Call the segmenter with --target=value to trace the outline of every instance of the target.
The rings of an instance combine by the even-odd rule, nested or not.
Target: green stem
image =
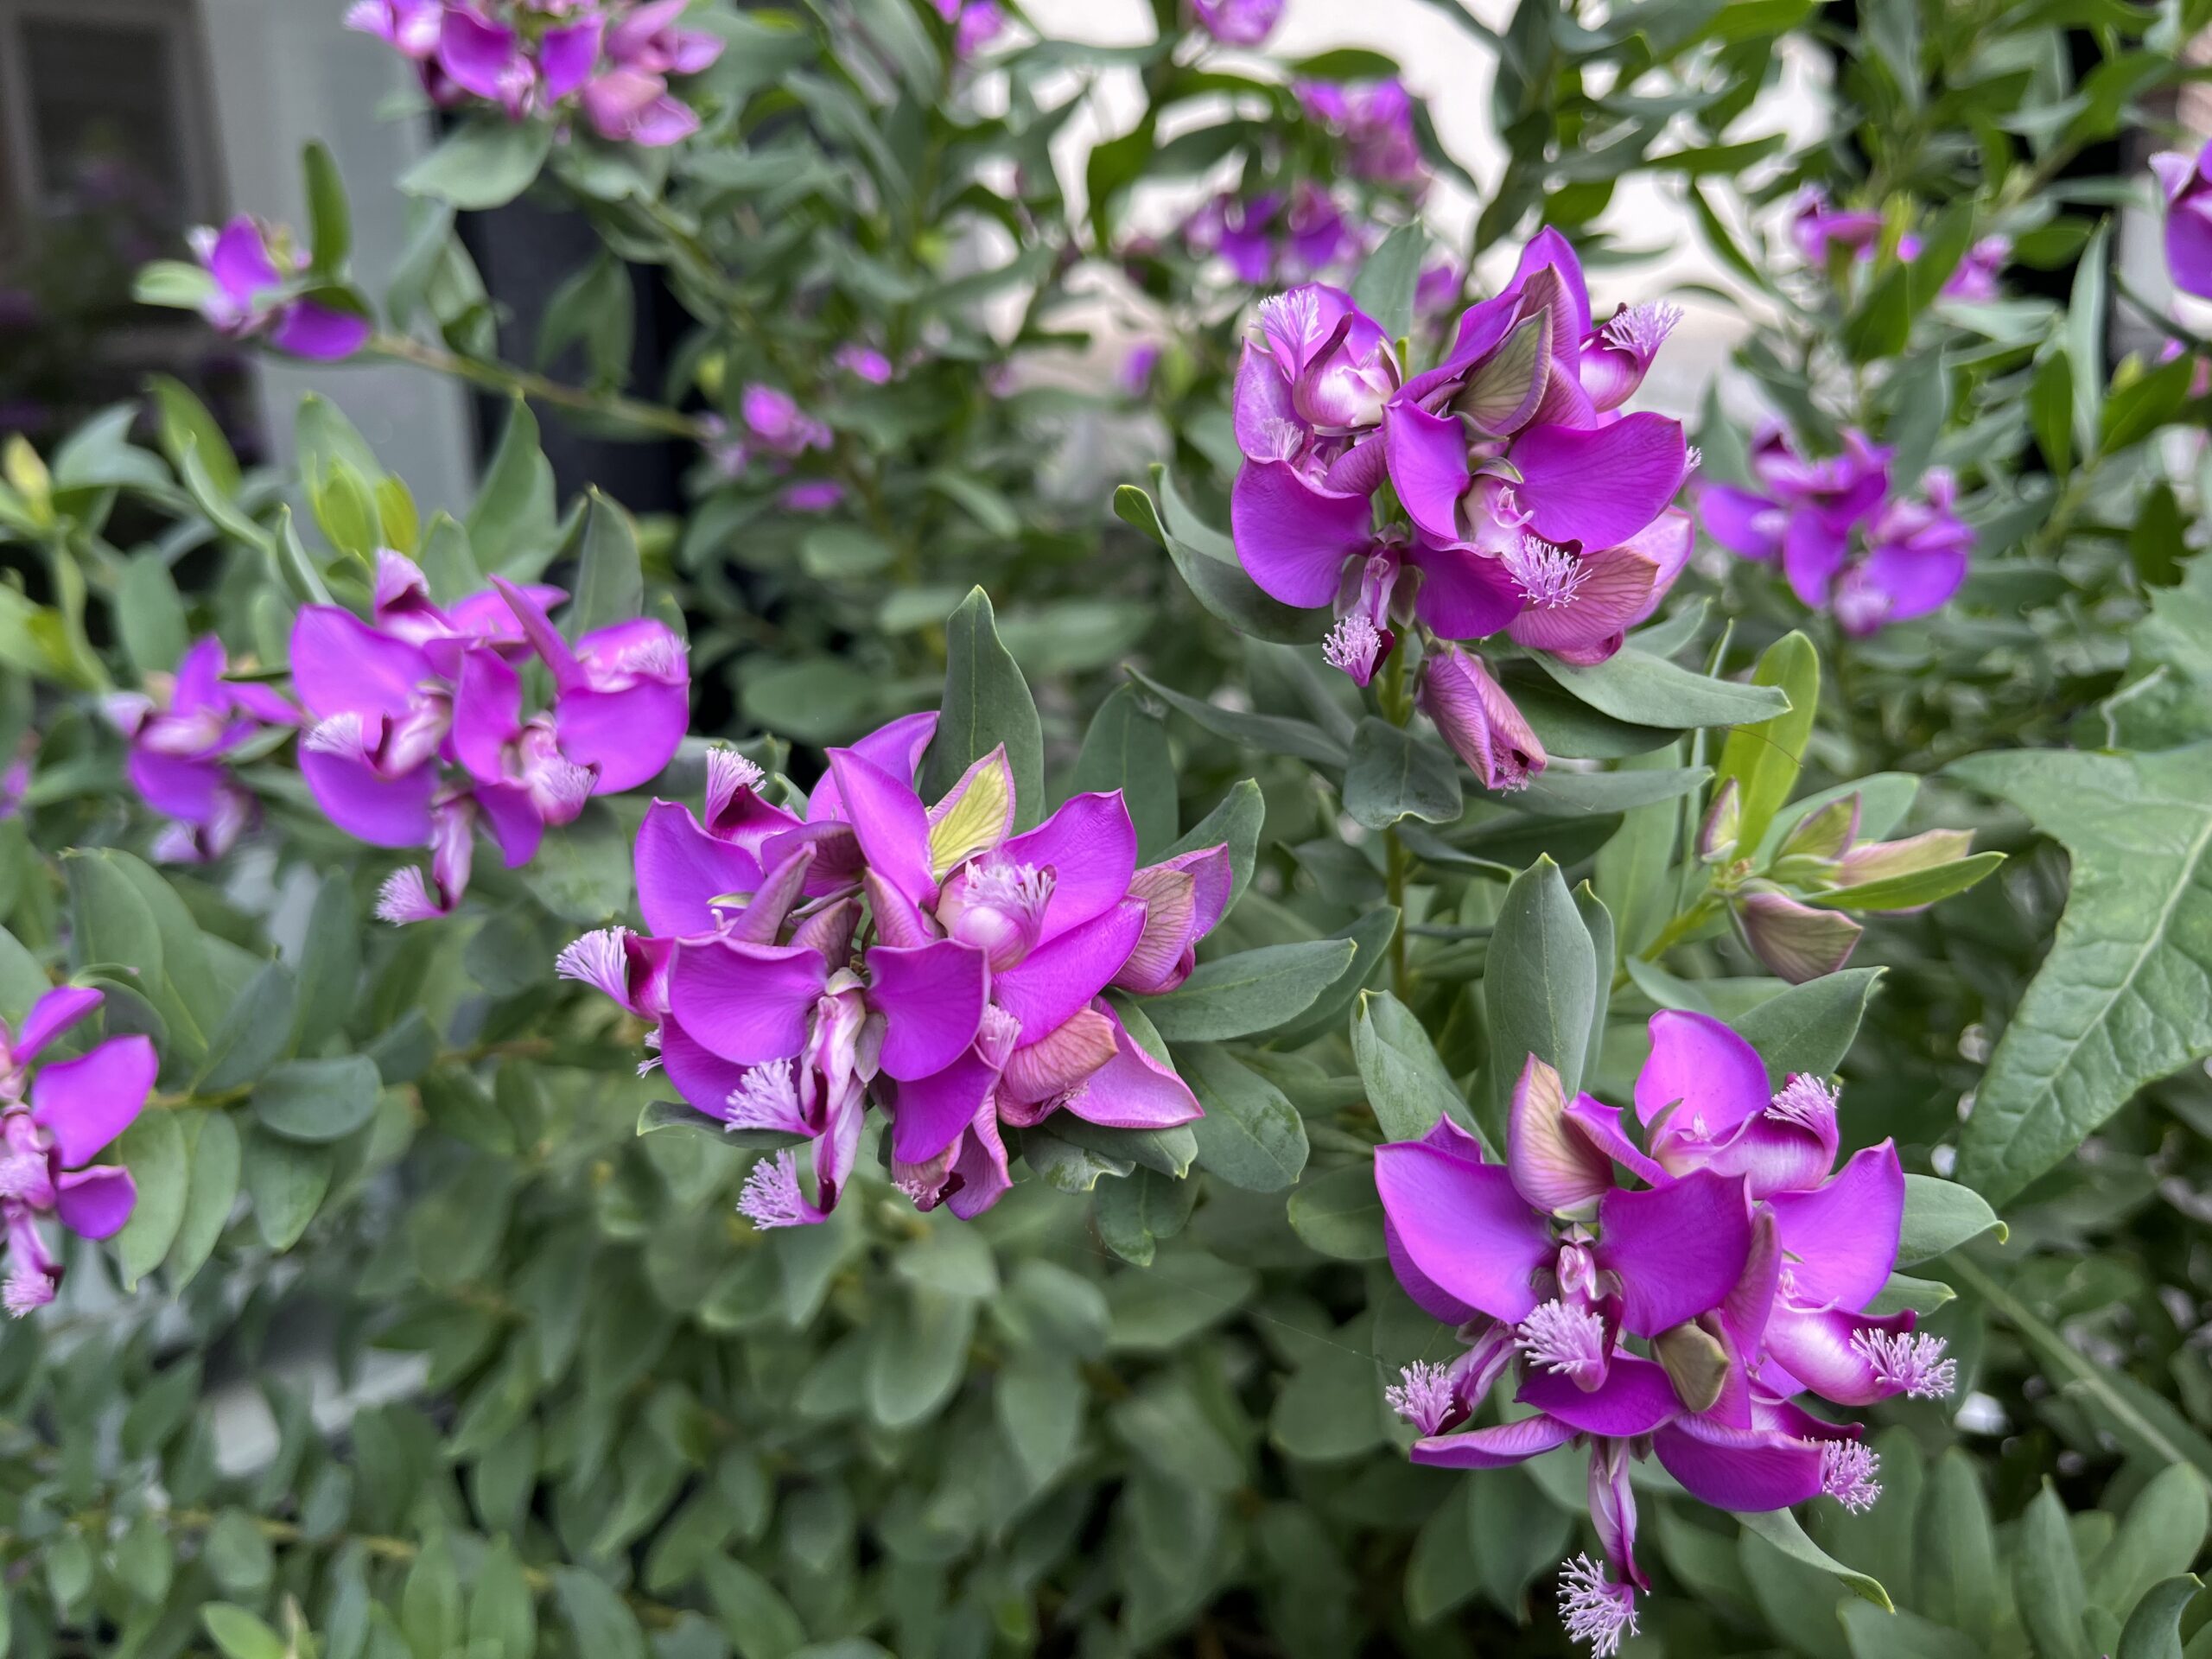
[[[2094,1395],[2101,1405],[2143,1444],[2172,1464],[2196,1466],[2194,1461],[2125,1398],[2092,1363],[1968,1256],[1956,1254],[1947,1260],[1951,1276],[1959,1286],[1972,1292],[2007,1322],[2044,1357],[2046,1370],[2063,1371],[2068,1379],[2064,1386]]]
[[[379,334],[372,337],[365,349],[371,355],[422,367],[493,391],[520,395],[537,401],[624,423],[645,429],[698,442],[714,435],[712,426],[702,419],[662,405],[650,404],[617,393],[602,393],[569,385],[504,363],[463,355],[400,334]]]

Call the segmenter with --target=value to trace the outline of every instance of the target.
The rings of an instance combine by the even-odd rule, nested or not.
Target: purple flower
[[[1361,241],[1326,190],[1312,181],[1301,181],[1287,201],[1279,194],[1264,194],[1247,200],[1224,194],[1205,204],[1186,220],[1183,232],[1185,243],[1195,253],[1220,255],[1239,281],[1251,286],[1305,281],[1357,253]]]
[[[2166,200],[2165,250],[2171,277],[2177,289],[2201,297],[2212,297],[2212,143],[2208,143],[2194,159],[2176,151],[2155,155],[2150,162]]]
[[[1931,467],[1924,476],[1921,498],[1891,498],[1888,448],[1874,446],[1856,429],[1847,429],[1840,454],[1809,462],[1797,456],[1780,430],[1769,431],[1752,447],[1752,467],[1766,493],[1719,485],[1705,486],[1698,501],[1708,535],[1731,551],[1761,563],[1778,563],[1802,603],[1832,609],[1847,632],[1864,636],[1888,623],[1929,614],[1946,603],[1967,578],[1975,533],[1955,512],[1955,483],[1947,470]]]
[[[808,479],[792,483],[785,488],[781,498],[782,504],[787,510],[798,512],[817,513],[833,511],[842,505],[845,498],[844,486],[835,479]]]
[[[856,342],[849,342],[836,348],[832,359],[837,366],[870,385],[880,385],[888,384],[895,376],[896,369],[886,354],[874,346]]]
[[[1337,289],[1309,285],[1262,307],[1262,338],[1247,346],[1235,397],[1236,434],[1246,460],[1232,492],[1232,532],[1240,559],[1260,588],[1283,603],[1309,608],[1332,603],[1340,620],[1329,658],[1363,682],[1390,647],[1391,624],[1414,621],[1447,639],[1476,639],[1510,627],[1516,642],[1579,663],[1599,662],[1618,648],[1626,629],[1652,613],[1683,568],[1693,546],[1688,518],[1668,508],[1688,469],[1681,425],[1651,414],[1618,415],[1678,313],[1667,307],[1627,310],[1593,331],[1579,263],[1564,240],[1548,230],[1530,244],[1507,291],[1468,310],[1445,364],[1402,382],[1391,342]],[[1376,530],[1372,499],[1387,478],[1411,524]],[[1417,593],[1402,597],[1393,585],[1406,566],[1421,573]]]
[[[1149,388],[1163,350],[1159,341],[1139,341],[1128,353],[1116,373],[1116,384],[1124,393],[1133,397],[1143,396]]]
[[[269,726],[296,726],[300,712],[266,685],[225,681],[226,661],[221,642],[212,634],[193,643],[173,673],[149,674],[143,691],[109,696],[105,712],[129,742],[126,776],[144,803],[172,821],[156,842],[156,855],[163,861],[206,863],[225,855],[254,817],[257,804],[232,773],[226,757]]]
[[[308,263],[304,254],[292,251],[287,240],[246,214],[233,217],[219,231],[204,226],[192,232],[192,248],[214,283],[200,306],[201,315],[216,330],[234,340],[264,336],[277,348],[311,360],[334,361],[351,356],[366,341],[372,331],[366,318],[293,293],[293,283]]]
[[[733,1127],[802,1135],[814,1142],[815,1199],[804,1198],[794,1157],[756,1166],[746,1209],[763,1226],[819,1220],[836,1202],[868,1099],[890,1113],[893,1176],[922,1208],[945,1203],[964,1217],[989,1206],[1010,1183],[1001,1126],[1032,1127],[1061,1109],[1095,1123],[1129,1128],[1166,1128],[1199,1116],[1190,1090],[1133,1040],[1103,995],[1110,987],[1145,995],[1173,989],[1192,971],[1195,945],[1224,913],[1230,885],[1226,849],[1215,848],[1138,869],[1134,830],[1119,793],[1077,795],[1035,830],[1015,835],[1013,779],[1002,749],[976,763],[941,802],[925,807],[911,781],[937,726],[927,715],[907,717],[829,757],[830,767],[798,815],[767,798],[760,771],[728,750],[710,753],[705,817],[664,800],[650,809],[636,842],[637,887],[648,939],[614,931],[572,947],[562,967],[656,1024],[659,1062],[683,1097]]]
[[[1252,48],[1262,45],[1280,22],[1287,0],[1192,0],[1192,9],[1198,22],[1221,44]]]
[[[1808,264],[1825,264],[1831,249],[1840,249],[1860,257],[1869,256],[1882,238],[1883,220],[1879,213],[1860,210],[1848,211],[1834,208],[1823,188],[1813,185],[1802,191],[1791,220],[1789,235]]]
[[[1866,1315],[1894,1268],[1903,1217],[1904,1179],[1890,1142],[1857,1154],[1832,1174],[1838,1141],[1834,1090],[1802,1076],[1770,1092],[1763,1063],[1742,1038],[1705,1016],[1662,1013],[1652,1020],[1653,1051],[1635,1086],[1642,1146],[1622,1127],[1621,1114],[1585,1095],[1566,1103],[1556,1073],[1532,1055],[1513,1094],[1505,1166],[1489,1165],[1474,1139],[1445,1119],[1421,1141],[1378,1147],[1376,1169],[1394,1273],[1420,1306],[1459,1329],[1467,1350],[1448,1367],[1410,1367],[1388,1402],[1419,1430],[1414,1461],[1459,1469],[1504,1466],[1573,1442],[1589,1450],[1591,1513],[1610,1569],[1580,1557],[1563,1573],[1560,1605],[1570,1634],[1608,1654],[1635,1628],[1637,1509],[1627,1471],[1634,1458],[1653,1454],[1694,1497],[1737,1512],[1779,1509],[1826,1494],[1859,1510],[1879,1497],[1876,1462],[1854,1425],[1819,1419],[1794,1402],[1807,1391],[1842,1406],[1950,1392],[1956,1376],[1940,1340],[1914,1332],[1914,1315]],[[1517,1366],[1516,1400],[1535,1413],[1494,1427],[1465,1428],[1492,1385]],[[1619,1345],[1630,1335],[1649,1343],[1651,1359]],[[1645,1185],[1620,1186],[1617,1167]]]
[[[33,1066],[54,1039],[100,1007],[104,995],[97,990],[65,985],[41,995],[16,1030],[0,1022],[0,1219],[4,1219],[11,1265],[0,1302],[17,1318],[54,1300],[62,1273],[35,1224],[48,1215],[80,1236],[98,1240],[111,1237],[127,1221],[136,1201],[135,1182],[127,1169],[91,1161],[134,1122],[150,1094],[159,1065],[151,1041],[140,1034],[111,1039],[73,1059]]]
[[[995,0],[933,0],[940,17],[954,28],[954,56],[963,60],[972,56],[995,38],[1006,28],[1006,15]]]
[[[788,393],[757,382],[746,385],[741,398],[741,415],[753,447],[763,453],[789,458],[812,449],[827,449],[835,440],[827,425],[804,412]]]
[[[594,631],[570,645],[551,626],[544,608],[561,591],[504,582],[446,610],[431,603],[419,570],[397,553],[380,555],[374,626],[335,606],[304,607],[295,623],[290,650],[295,688],[314,721],[301,746],[301,770],[320,807],[341,830],[376,847],[431,849],[430,882],[415,868],[402,869],[387,883],[379,913],[397,923],[448,913],[467,889],[475,828],[491,833],[510,868],[534,857],[545,827],[572,822],[590,796],[631,789],[662,770],[681,741],[688,714],[689,669],[683,644],[664,625],[645,618]],[[525,717],[517,663],[534,652],[550,669],[556,695],[550,709]]]
[[[1463,289],[1463,277],[1457,265],[1448,259],[1429,265],[1421,270],[1415,284],[1414,308],[1416,316],[1424,320],[1438,318],[1459,302]]]
[[[1352,177],[1398,188],[1424,186],[1428,175],[1415,134],[1411,96],[1400,80],[1394,78],[1363,83],[1300,82],[1295,93],[1309,118],[1338,134],[1344,145],[1344,167]]]
[[[1455,644],[1446,642],[1422,660],[1415,700],[1451,747],[1489,791],[1510,792],[1522,788],[1548,765],[1548,757],[1538,738],[1480,658],[1465,652]]]
[[[1980,303],[1995,301],[2000,294],[1999,277],[2012,252],[2012,240],[2004,235],[1993,235],[1976,239],[1942,287],[1942,296],[1962,302]]]
[[[377,36],[410,59],[422,63],[435,55],[442,30],[444,0],[358,0],[346,13],[345,28]]]

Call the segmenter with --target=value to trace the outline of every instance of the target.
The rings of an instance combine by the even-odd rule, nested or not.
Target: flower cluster
[[[1708,535],[1730,551],[1764,563],[1778,563],[1798,598],[1809,607],[1830,609],[1847,632],[1860,636],[1940,609],[1965,582],[1975,534],[1956,512],[1956,481],[1943,467],[1925,472],[1918,495],[1894,495],[1889,470],[1893,451],[1847,429],[1840,454],[1812,461],[1799,455],[1780,429],[1769,429],[1753,444],[1750,464],[1764,492],[1708,483],[1698,502]]]
[[[1310,120],[1330,130],[1342,142],[1344,169],[1350,176],[1372,184],[1418,193],[1429,176],[1415,134],[1413,98],[1401,81],[1393,78],[1364,83],[1299,82],[1294,89],[1298,101]]]
[[[231,339],[266,338],[269,343],[296,356],[325,362],[349,358],[367,341],[372,328],[365,315],[334,306],[303,289],[300,280],[308,264],[306,251],[294,246],[287,232],[239,213],[219,228],[200,227],[191,233],[191,246],[211,282],[199,302],[200,314],[210,326]]]
[[[1629,1467],[1650,1454],[1699,1500],[1734,1511],[1773,1510],[1826,1494],[1858,1510],[1879,1497],[1877,1461],[1854,1424],[1816,1417],[1796,1402],[1806,1394],[1847,1408],[1894,1396],[1938,1397],[1954,1390],[1956,1370],[1939,1339],[1915,1332],[1916,1315],[1866,1313],[1894,1270],[1906,1190],[1895,1147],[1886,1141],[1837,1163],[1837,1091],[1821,1079],[1795,1075],[1776,1093],[1751,1046],[1715,1019],[1665,1011],[1651,1019],[1652,1051],[1634,1089],[1642,1145],[1623,1127],[1621,1113],[1585,1095],[1567,1103],[1555,1071],[1532,1056],[1514,1092],[1505,1165],[1486,1163],[1476,1139],[1445,1119],[1425,1139],[1378,1147],[1376,1171],[1395,1276],[1421,1308],[1457,1328],[1466,1351],[1448,1364],[1409,1366],[1388,1400],[1419,1432],[1413,1460],[1452,1469],[1503,1467],[1573,1442],[1589,1450],[1591,1513],[1611,1572],[1580,1558],[1563,1574],[1559,1601],[1569,1632],[1608,1656],[1636,1629],[1635,1591],[1648,1585],[1636,1556],[1637,1509]],[[1523,1414],[1493,1427],[1469,1427],[1493,1384],[1512,1370]]]
[[[1152,995],[1175,988],[1192,970],[1194,947],[1224,912],[1232,881],[1226,848],[1214,847],[1137,868],[1135,829],[1119,792],[1077,795],[1036,828],[1017,835],[1014,782],[1003,748],[979,760],[935,805],[925,805],[912,781],[938,722],[929,713],[902,718],[829,757],[828,771],[797,813],[771,800],[763,772],[732,750],[711,751],[703,820],[683,804],[657,800],[643,823],[634,852],[639,906],[648,935],[617,927],[584,936],[561,955],[559,972],[596,987],[652,1027],[659,1065],[684,1100],[734,1130],[779,1132],[810,1141],[816,1197],[808,1198],[789,1149],[756,1163],[740,1208],[764,1229],[821,1221],[848,1182],[870,1097],[889,1114],[893,1177],[918,1205],[972,1217],[1011,1185],[1002,1128],[1034,1127],[1062,1109],[1094,1124],[1140,1130],[1173,1127],[1202,1115],[1188,1087],[1132,1039],[1105,994]]]
[[[10,1265],[0,1304],[17,1318],[54,1300],[62,1271],[35,1224],[49,1216],[82,1238],[110,1238],[124,1226],[135,1205],[137,1186],[127,1169],[91,1161],[136,1120],[151,1092],[158,1068],[154,1046],[143,1034],[109,1039],[76,1058],[34,1065],[54,1040],[99,1007],[105,998],[98,989],[63,985],[40,996],[16,1031],[0,1021],[0,1217],[4,1219]]]
[[[1338,620],[1325,647],[1329,660],[1364,686],[1409,625],[1433,641],[1470,641],[1504,631],[1516,643],[1581,664],[1604,660],[1620,646],[1626,629],[1650,615],[1680,573],[1693,545],[1688,515],[1669,507],[1690,467],[1680,423],[1651,413],[1622,413],[1681,313],[1668,305],[1628,307],[1594,327],[1580,265],[1566,240],[1548,229],[1529,244],[1507,289],[1465,311],[1443,363],[1408,378],[1392,340],[1340,290],[1316,284],[1294,289],[1261,305],[1258,338],[1247,343],[1235,393],[1236,433],[1244,460],[1231,496],[1234,543],[1246,569],[1273,598],[1299,607],[1332,606]],[[1432,649],[1423,665],[1424,701],[1472,712],[1503,700],[1485,671],[1465,653]],[[1542,765],[1542,755],[1492,721],[1485,728],[1504,741],[1454,745],[1491,788],[1514,787]],[[1377,527],[1378,499],[1403,509]]]
[[[1003,9],[994,0],[933,0],[940,18],[953,29],[953,51],[957,59],[967,60],[1003,33],[1007,21]]]
[[[379,37],[416,64],[427,92],[440,106],[451,107],[473,99],[496,105],[512,121],[578,109],[601,138],[652,147],[674,143],[698,129],[698,115],[670,92],[669,77],[698,73],[718,59],[723,42],[714,35],[680,27],[688,0],[359,0],[347,13],[347,27]]]
[[[571,645],[549,621],[545,608],[564,597],[560,589],[504,582],[447,607],[432,602],[423,574],[411,561],[387,550],[379,554],[371,623],[337,606],[307,606],[298,614],[289,644],[295,689],[313,722],[301,743],[301,769],[320,807],[343,830],[376,847],[431,849],[430,882],[413,866],[397,871],[384,887],[378,913],[397,924],[448,914],[467,889],[480,821],[513,868],[533,857],[545,828],[574,821],[589,797],[634,788],[661,772],[681,741],[688,719],[689,671],[684,645],[664,623],[641,618],[586,633]],[[520,664],[534,652],[551,672],[552,707],[524,719]]]
[[[1289,193],[1267,192],[1247,198],[1229,192],[1209,200],[1188,218],[1181,232],[1185,245],[1195,255],[1220,257],[1239,282],[1255,287],[1306,281],[1357,257],[1363,248],[1363,239],[1323,185],[1309,180],[1299,182]]]
[[[2208,143],[2194,158],[2179,152],[2165,152],[2152,156],[2150,162],[2167,205],[2164,246],[2171,277],[2177,289],[2199,297],[2212,298],[2212,143]]]
[[[1826,265],[1833,251],[1854,261],[1872,262],[1879,251],[1885,226],[1882,214],[1870,210],[1840,209],[1833,206],[1825,191],[1815,185],[1802,192],[1790,221],[1790,237],[1801,255],[1812,265]],[[1999,276],[2012,250],[2010,238],[2001,234],[1976,239],[1946,279],[1940,293],[1944,299],[1984,303],[1999,297]],[[1895,252],[1901,262],[1910,264],[1918,258],[1925,245],[1918,234],[1908,232],[1899,237]]]
[[[1971,854],[1973,832],[1938,829],[1895,842],[1860,842],[1862,798],[1856,790],[1806,813],[1783,836],[1763,870],[1739,850],[1740,796],[1732,777],[1717,791],[1700,833],[1700,857],[1717,868],[1714,893],[1730,911],[1748,948],[1776,975],[1796,984],[1837,971],[1847,963],[1865,929],[1840,910],[1801,902],[1803,896],[1851,896],[1851,891],[1954,864]],[[1911,913],[1925,906],[1908,906],[1874,913]]]
[[[220,640],[209,635],[192,644],[173,673],[149,673],[142,691],[110,696],[105,711],[129,743],[126,777],[145,804],[170,820],[154,844],[158,861],[202,864],[224,857],[256,817],[257,803],[237,781],[229,761],[238,750],[270,728],[293,728],[300,722],[299,710],[268,685],[225,679],[228,664]]]

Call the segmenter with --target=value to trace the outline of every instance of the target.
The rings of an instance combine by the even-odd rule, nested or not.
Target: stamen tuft
[[[1871,1509],[1884,1490],[1878,1480],[1879,1456],[1862,1443],[1855,1440],[1833,1440],[1824,1443],[1821,1452],[1822,1490],[1854,1514]]]
[[[1363,687],[1370,681],[1376,665],[1389,644],[1364,611],[1355,611],[1340,620],[1324,639],[1322,650],[1325,660]]]
[[[588,932],[563,949],[555,961],[556,976],[590,985],[626,1007],[630,1001],[626,942],[631,933],[626,928],[614,926]]]
[[[1767,1110],[1769,1116],[1819,1132],[1834,1125],[1840,1091],[1820,1078],[1808,1074],[1790,1074],[1782,1090],[1775,1094]]]
[[[1562,1566],[1558,1586],[1558,1607],[1567,1634],[1572,1639],[1589,1643],[1595,1659],[1611,1659],[1618,1653],[1624,1637],[1636,1636],[1638,1629],[1633,1590],[1625,1584],[1615,1584],[1600,1567],[1584,1554]]]
[[[448,913],[447,908],[431,897],[420,868],[410,865],[391,873],[380,887],[374,912],[380,920],[397,925],[440,918]]]
[[[1384,1402],[1399,1416],[1414,1426],[1424,1437],[1437,1434],[1454,1405],[1454,1392],[1448,1368],[1422,1360],[1402,1368],[1400,1382],[1385,1388]]]
[[[1869,1364],[1880,1385],[1920,1400],[1949,1396],[1956,1389],[1956,1361],[1944,1357],[1947,1344],[1944,1339],[1923,1333],[1886,1332],[1872,1328],[1862,1328],[1853,1333],[1852,1345]]]
[[[1649,363],[1684,317],[1682,308],[1666,302],[1649,302],[1624,308],[1605,325],[1600,333],[1606,345]]]
[[[1588,575],[1588,569],[1574,555],[1534,535],[1524,533],[1517,545],[1503,556],[1502,563],[1522,589],[1531,608],[1561,609],[1572,602]]]
[[[799,1100],[792,1060],[781,1058],[758,1065],[747,1071],[725,1100],[725,1128],[731,1131],[754,1129],[791,1130],[801,1122]]]
[[[1605,1330],[1604,1320],[1592,1311],[1555,1300],[1540,1306],[1520,1326],[1515,1336],[1515,1347],[1534,1364],[1556,1375],[1563,1375],[1582,1382],[1602,1376],[1606,1365]]]
[[[737,1202],[737,1208],[757,1229],[766,1230],[803,1224],[810,1218],[798,1180],[796,1158],[787,1149],[758,1160],[749,1173]]]

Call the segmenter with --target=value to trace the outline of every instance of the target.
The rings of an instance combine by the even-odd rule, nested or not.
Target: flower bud
[[[1487,789],[1502,791],[1522,789],[1548,764],[1543,747],[1510,699],[1479,658],[1465,652],[1457,644],[1445,643],[1422,663],[1416,693],[1417,705]]]
[[[1780,892],[1770,889],[1751,893],[1741,901],[1738,912],[1751,949],[1767,967],[1790,983],[1802,983],[1844,967],[1864,929],[1842,913],[1804,906]]]
[[[1737,780],[1732,777],[1725,780],[1713,799],[1698,838],[1698,853],[1703,861],[1716,864],[1726,863],[1735,856],[1740,835],[1742,814],[1740,795]]]

